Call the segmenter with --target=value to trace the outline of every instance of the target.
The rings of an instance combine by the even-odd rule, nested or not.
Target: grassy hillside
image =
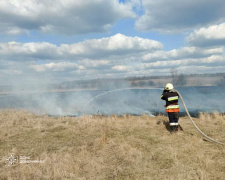
[[[37,116],[33,114],[16,110],[0,110],[0,153],[1,157],[0,166],[0,179],[56,179],[60,180],[69,179],[143,179],[178,179],[182,180],[195,179],[225,179],[225,146],[219,145],[206,141],[196,129],[195,130],[187,117],[182,117],[179,122],[184,130],[171,135],[167,128],[167,116],[150,117],[145,115],[139,116],[125,116],[120,117],[116,116],[104,117],[100,116],[64,117]],[[194,118],[197,125],[208,135],[218,140],[225,142],[225,116],[216,113],[211,115],[207,114],[201,114],[198,118]],[[10,165],[6,159],[11,155],[18,158],[14,165]],[[31,160],[40,160],[35,163],[21,163],[21,157],[25,157]]]

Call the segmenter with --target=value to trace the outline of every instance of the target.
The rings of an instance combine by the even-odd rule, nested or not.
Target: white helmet
[[[165,90],[170,90],[174,89],[173,84],[171,83],[167,83],[165,87]]]

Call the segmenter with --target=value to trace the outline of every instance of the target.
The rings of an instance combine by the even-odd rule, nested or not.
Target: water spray
[[[121,89],[118,89],[107,91],[98,95],[95,96],[91,99],[83,106],[82,111],[83,113],[84,111],[89,104],[96,99],[100,97],[109,93],[120,91],[129,90],[153,90],[151,89],[160,90],[164,90],[161,88],[125,88]]]

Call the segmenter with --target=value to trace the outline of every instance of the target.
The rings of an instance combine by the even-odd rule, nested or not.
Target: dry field
[[[125,115],[121,117],[115,116],[106,117],[100,116],[60,117],[38,116],[27,112],[16,110],[0,110],[0,179],[16,179],[20,180],[27,179],[39,180],[44,179],[52,180],[97,179],[136,179],[143,180],[147,179],[184,180],[192,180],[196,179],[205,180],[216,179],[220,180],[225,179],[225,146],[212,143],[204,139],[200,133],[194,128],[187,117],[180,118],[180,124],[184,130],[172,135],[167,129],[167,116],[150,117],[145,115],[139,116],[129,116]],[[211,114],[200,114],[199,118],[194,118],[195,122],[206,134],[215,139],[225,142],[225,116],[217,113]],[[9,164],[9,158],[13,158],[14,165]]]

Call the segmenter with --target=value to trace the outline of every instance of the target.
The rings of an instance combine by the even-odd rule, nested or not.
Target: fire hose
[[[195,123],[190,115],[188,110],[183,99],[183,98],[179,92],[180,91],[178,91],[174,89],[175,91],[176,92],[177,92],[182,102],[186,112],[191,122],[194,126],[204,137],[213,142],[216,143],[223,145],[225,145],[225,143],[218,141],[206,135],[205,133],[200,130],[200,129]]]

